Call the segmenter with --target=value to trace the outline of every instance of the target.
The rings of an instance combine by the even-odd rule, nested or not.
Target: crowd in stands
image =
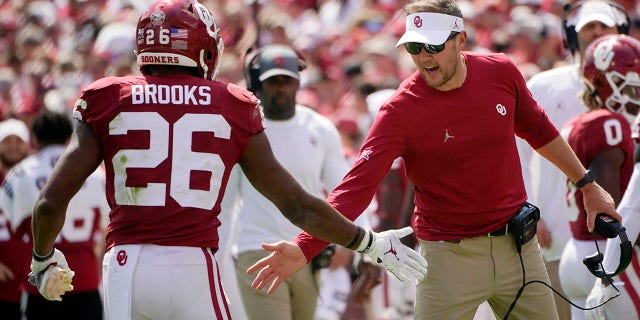
[[[404,30],[404,5],[409,1],[371,0],[270,0],[206,0],[202,3],[213,11],[221,30],[225,48],[218,79],[244,86],[243,59],[248,48],[271,43],[289,43],[305,54],[308,67],[302,75],[302,82],[298,100],[332,119],[345,136],[358,140],[369,123],[366,96],[377,90],[396,87],[414,69],[409,55],[401,48],[396,48],[395,43]],[[103,1],[91,0],[17,1],[3,1],[0,5],[0,119],[17,118],[27,122],[41,109],[71,110],[81,88],[104,76],[139,74],[134,52],[136,19],[149,2],[120,0]],[[573,58],[563,47],[563,7],[569,0],[460,0],[459,5],[463,10],[468,37],[467,50],[503,52],[513,59],[527,78],[541,71],[569,62]],[[619,0],[632,17],[632,35],[638,37],[640,33],[640,6],[632,0]]]

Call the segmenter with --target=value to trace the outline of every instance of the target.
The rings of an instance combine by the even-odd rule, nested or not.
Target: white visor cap
[[[396,44],[397,47],[409,42],[415,42],[435,45],[439,45],[444,43],[452,32],[460,32],[464,30],[464,26],[463,19],[459,17],[438,13],[424,12],[409,14],[406,19],[406,27],[405,32]]]
[[[575,30],[578,32],[586,25],[591,22],[598,21],[609,27],[615,26],[620,20],[619,15],[613,7],[605,2],[597,1],[588,1],[581,5],[573,18],[568,20],[568,25],[575,25]]]

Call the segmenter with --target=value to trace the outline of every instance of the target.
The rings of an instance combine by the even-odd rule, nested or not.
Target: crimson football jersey
[[[19,304],[21,295],[20,288],[26,278],[29,271],[29,265],[31,257],[31,250],[32,246],[28,239],[25,239],[20,235],[25,233],[21,230],[14,232],[12,229],[8,217],[2,212],[0,212],[0,262],[10,269],[14,275],[14,279],[4,281],[0,281],[0,300],[7,301]]]
[[[619,148],[623,150],[626,156],[623,164],[620,168],[620,191],[622,195],[625,191],[633,170],[633,156],[634,144],[632,139],[630,126],[627,120],[621,115],[605,109],[600,109],[578,115],[567,122],[562,130],[563,134],[581,162],[586,168],[600,154],[609,150]],[[582,193],[577,189],[572,189],[575,202],[575,207],[578,212],[577,219],[569,223],[574,238],[580,240],[590,240],[594,238],[587,228]]]
[[[257,100],[250,92],[234,85],[178,74],[166,76],[134,76],[119,78],[105,78],[97,81],[84,90],[75,107],[74,117],[90,125],[101,146],[105,164],[107,182],[106,187],[107,199],[111,207],[110,220],[106,237],[106,249],[123,244],[148,244],[218,248],[217,226],[221,225],[217,217],[230,171],[239,160],[253,135],[265,129]]]

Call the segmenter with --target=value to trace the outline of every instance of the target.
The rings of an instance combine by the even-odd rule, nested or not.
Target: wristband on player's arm
[[[47,255],[43,256],[40,255],[35,252],[35,250],[32,251],[32,257],[35,261],[39,262],[43,262],[49,259],[53,256],[55,249],[56,248],[52,248],[52,250]]]
[[[365,236],[360,243],[356,249],[357,252],[362,253],[367,253],[370,249],[372,245],[374,238],[373,232],[371,230],[367,230]]]

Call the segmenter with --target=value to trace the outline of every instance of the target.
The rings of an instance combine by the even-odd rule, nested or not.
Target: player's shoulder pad
[[[254,105],[258,104],[259,100],[258,99],[252,92],[237,85],[230,83],[228,84],[227,85],[227,90],[230,94],[238,99],[243,102],[249,103]]]
[[[120,86],[129,82],[131,81],[126,79],[129,77],[105,77],[99,79],[95,81],[85,88],[85,91],[93,91],[100,90],[116,85],[116,86]]]

